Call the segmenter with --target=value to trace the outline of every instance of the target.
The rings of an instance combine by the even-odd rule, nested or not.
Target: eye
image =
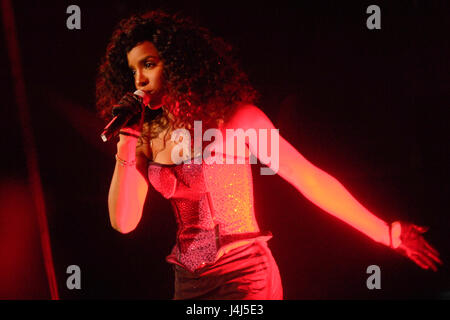
[[[147,68],[151,68],[155,66],[156,64],[152,62],[145,62],[144,67]]]

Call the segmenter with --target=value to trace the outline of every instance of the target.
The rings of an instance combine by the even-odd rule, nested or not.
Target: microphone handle
[[[130,120],[133,115],[129,113],[125,113],[124,115],[123,113],[115,116],[107,125],[104,129],[100,136],[104,143],[105,142],[109,140],[113,137],[117,135],[118,131]]]

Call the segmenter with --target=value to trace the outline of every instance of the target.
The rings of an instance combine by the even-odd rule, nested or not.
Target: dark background
[[[448,109],[450,100],[449,57],[450,6],[448,1],[357,1],[298,1],[294,3],[166,1],[20,1],[13,1],[26,87],[46,204],[59,293],[62,299],[171,299],[173,292],[173,270],[165,260],[175,242],[175,222],[169,203],[151,188],[142,219],[136,230],[126,236],[115,231],[109,225],[107,197],[114,166],[115,143],[105,144],[98,138],[104,123],[95,116],[95,73],[114,26],[130,13],[159,8],[184,13],[233,45],[251,81],[263,95],[259,106],[272,120],[282,136],[292,143],[307,159],[339,180],[367,208],[386,221],[402,219],[431,227],[426,237],[441,253],[445,265],[436,273],[424,270],[319,209],[278,176],[259,176],[259,166],[254,166],[254,191],[257,217],[261,228],[271,230],[275,237],[269,243],[280,269],[286,299],[395,299],[424,298],[441,299],[450,297],[448,217],[449,174]],[[3,29],[1,35],[2,97],[0,251],[0,299],[49,299],[39,242],[38,229],[27,187],[26,160]],[[82,274],[82,290],[68,290],[66,268],[73,264],[80,266]],[[381,30],[368,30],[366,8],[373,3],[381,7]],[[71,3],[81,7],[81,30],[68,30],[66,9]],[[381,290],[368,290],[366,268],[373,263],[381,268]]]

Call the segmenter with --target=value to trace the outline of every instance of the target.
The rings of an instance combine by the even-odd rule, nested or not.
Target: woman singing
[[[128,233],[135,229],[141,218],[149,183],[172,203],[178,226],[176,243],[167,259],[175,271],[175,299],[283,299],[283,292],[278,267],[267,244],[272,234],[259,229],[254,212],[250,155],[254,155],[316,205],[360,231],[372,239],[387,246],[411,259],[422,268],[435,270],[440,261],[438,252],[427,243],[422,236],[426,228],[403,222],[386,223],[364,207],[334,178],[308,161],[280,135],[277,140],[257,138],[245,140],[243,152],[226,147],[214,149],[214,157],[225,161],[213,161],[193,147],[197,120],[201,122],[202,130],[213,129],[223,133],[213,142],[225,146],[235,143],[226,137],[226,130],[257,132],[276,130],[271,121],[255,104],[258,96],[232,55],[230,46],[207,30],[197,26],[189,19],[159,11],[153,11],[142,15],[136,15],[122,21],[114,32],[99,70],[97,81],[97,106],[105,119],[124,111],[134,116],[120,132],[117,145],[116,164],[109,192],[108,205],[112,227],[122,233]],[[278,161],[269,161],[259,153],[261,149],[278,151]],[[145,93],[145,100],[133,94],[136,89]],[[175,161],[174,156],[183,158],[183,162]]]

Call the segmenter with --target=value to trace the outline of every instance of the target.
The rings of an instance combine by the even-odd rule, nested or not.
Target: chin
[[[163,108],[163,104],[149,104],[149,108],[153,110],[160,109],[162,106]]]
[[[161,100],[159,99],[155,101],[151,101],[148,106],[149,106],[150,109],[158,109],[162,107],[163,105]]]

